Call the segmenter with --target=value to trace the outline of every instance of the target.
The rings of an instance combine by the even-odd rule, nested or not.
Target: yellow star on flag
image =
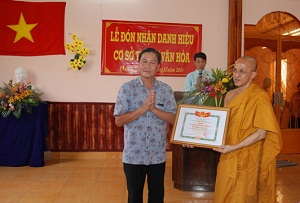
[[[34,42],[30,31],[39,23],[31,24],[27,24],[22,13],[21,13],[19,21],[19,24],[15,25],[6,25],[10,28],[15,31],[16,31],[16,36],[14,42],[15,43],[24,37],[32,42]]]

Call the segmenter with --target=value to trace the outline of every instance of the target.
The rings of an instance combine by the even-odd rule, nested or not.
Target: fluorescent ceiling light
[[[289,32],[282,34],[284,35],[288,35],[295,36],[300,35],[300,28],[293,30]]]

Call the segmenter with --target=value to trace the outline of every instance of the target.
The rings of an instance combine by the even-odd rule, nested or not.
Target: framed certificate
[[[212,148],[224,145],[227,129],[228,122],[228,118],[230,113],[230,109],[223,107],[215,107],[195,105],[184,104],[180,104],[178,107],[175,120],[173,127],[171,136],[170,143],[177,144],[186,144],[198,147]]]

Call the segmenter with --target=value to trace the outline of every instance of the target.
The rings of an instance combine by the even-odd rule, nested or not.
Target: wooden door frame
[[[228,60],[227,65],[229,66],[233,64],[237,59],[241,57],[242,37],[242,0],[229,0],[229,15],[228,36]]]

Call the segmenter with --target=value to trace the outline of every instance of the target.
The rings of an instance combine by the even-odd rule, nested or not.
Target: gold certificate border
[[[172,129],[172,133],[170,139],[170,143],[175,144],[179,144],[181,145],[186,144],[197,147],[212,148],[224,145],[225,139],[227,132],[228,120],[230,112],[230,108],[222,107],[217,107],[205,106],[186,104],[180,104],[178,107],[174,124]],[[207,130],[213,134],[213,137],[209,138],[202,137],[196,134],[190,135],[185,135],[184,133],[186,129],[187,122],[188,116],[192,117],[193,112],[195,112],[195,116],[204,117],[212,117],[217,121],[210,126],[207,126],[212,128]],[[189,112],[183,111],[187,109],[189,110]]]

